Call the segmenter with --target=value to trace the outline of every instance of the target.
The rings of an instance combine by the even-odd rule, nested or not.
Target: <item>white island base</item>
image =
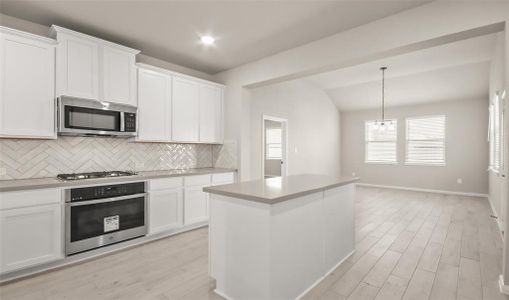
[[[251,299],[299,299],[354,252],[354,183],[348,184],[275,203],[267,203],[211,193],[210,198],[209,242],[210,274],[216,281],[216,293],[228,299],[236,300]]]

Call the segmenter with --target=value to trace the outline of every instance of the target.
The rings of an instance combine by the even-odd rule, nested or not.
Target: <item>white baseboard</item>
[[[509,286],[504,284],[504,282],[503,275],[499,275],[499,285],[500,293],[507,295],[509,295]]]
[[[359,186],[372,187],[381,188],[396,189],[401,190],[416,191],[420,192],[437,193],[442,194],[457,195],[462,196],[481,197],[486,198],[489,196],[486,194],[476,193],[462,192],[452,191],[440,190],[428,189],[409,187],[399,186],[385,185],[381,185],[365,183],[357,183],[355,184]]]
[[[355,249],[350,253],[334,266],[329,270],[321,277],[310,286],[298,296],[294,300],[298,300],[305,296],[305,295],[320,283],[324,279],[334,271],[338,267],[350,257],[354,254],[356,250]],[[224,298],[227,300],[233,300],[232,298],[227,295],[222,291],[221,291],[216,287],[214,290],[215,293]]]
[[[492,213],[496,218],[497,227],[498,227],[502,240],[504,240],[504,226],[498,214],[493,205],[491,197],[488,196],[488,202],[489,202]]]
[[[356,251],[355,249],[351,252],[339,262],[334,266],[330,269],[321,277],[314,283],[310,286],[298,296],[294,299],[296,300],[300,300],[303,297],[310,291],[326,278],[329,275],[333,272],[344,262],[353,255]]]
[[[214,292],[218,295],[222,297],[227,300],[234,300],[228,296],[221,291],[220,292],[217,288],[213,290],[215,291]]]

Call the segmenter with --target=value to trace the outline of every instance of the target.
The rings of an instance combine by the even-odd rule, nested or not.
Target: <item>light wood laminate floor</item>
[[[501,272],[502,252],[502,243],[487,199],[364,187],[357,190],[356,211],[356,253],[306,295],[304,299],[470,299],[507,299],[498,292],[498,277]],[[20,299],[209,299],[223,299],[213,293],[214,282],[207,276],[208,245],[206,228],[204,228],[165,239],[77,265],[47,273],[0,287],[1,300]]]

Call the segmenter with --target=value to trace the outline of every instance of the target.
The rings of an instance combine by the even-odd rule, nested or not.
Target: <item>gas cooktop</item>
[[[58,179],[66,181],[75,180],[91,179],[100,178],[106,178],[115,177],[130,176],[137,175],[137,173],[129,171],[105,171],[103,172],[94,172],[82,173],[62,174],[58,174],[57,177]]]

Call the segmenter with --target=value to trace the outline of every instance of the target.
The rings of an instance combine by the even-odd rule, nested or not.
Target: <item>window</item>
[[[365,161],[368,163],[396,163],[397,161],[396,151],[397,145],[397,120],[391,120],[395,126],[382,130],[375,128],[375,121],[367,121],[365,124]]]
[[[266,158],[269,159],[282,159],[282,132],[281,128],[269,128],[267,129],[266,130]]]
[[[500,98],[498,94],[497,94],[489,108],[489,135],[490,157],[490,169],[499,172],[503,167],[503,155],[504,151],[503,146],[503,139],[504,135],[502,123],[503,125],[504,123],[503,98]]]
[[[445,165],[445,124],[446,118],[444,114],[439,116],[432,116],[409,118],[406,119],[406,164],[431,165]]]

